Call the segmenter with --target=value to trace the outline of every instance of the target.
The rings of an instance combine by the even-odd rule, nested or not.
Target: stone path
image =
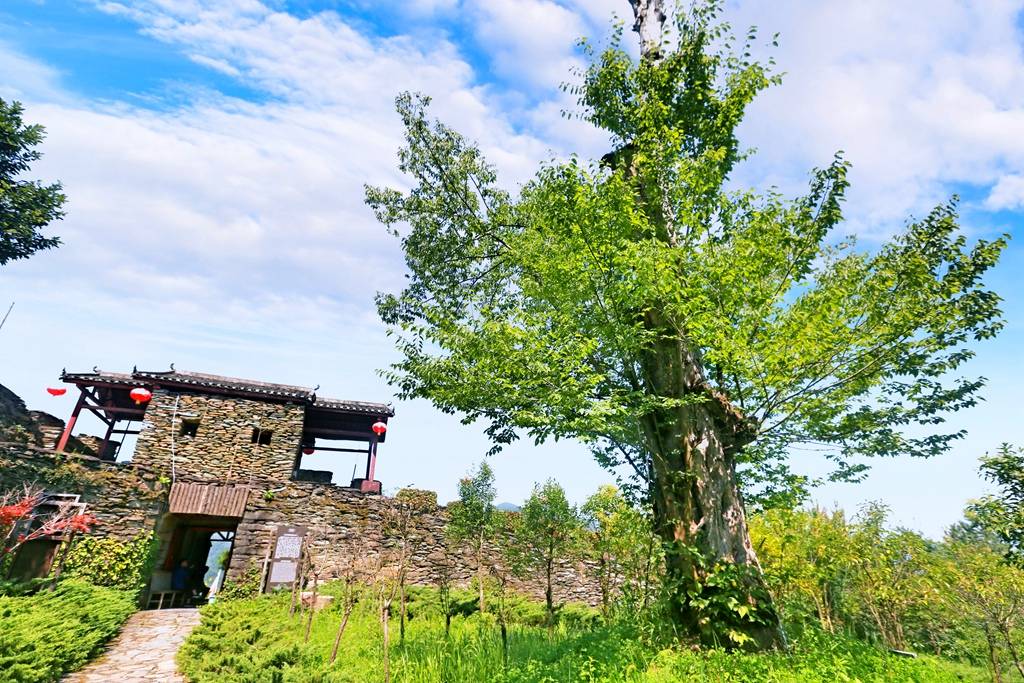
[[[131,616],[125,624],[120,633],[107,647],[107,651],[80,671],[70,674],[62,680],[66,683],[184,683],[185,679],[176,672],[175,654],[187,636],[200,621],[199,612],[195,609],[166,609],[141,611]]]

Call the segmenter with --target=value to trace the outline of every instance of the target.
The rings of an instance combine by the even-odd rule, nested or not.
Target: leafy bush
[[[55,592],[43,591],[30,595],[0,597],[0,677],[5,681],[28,683],[59,680],[63,673],[80,668],[108,640],[115,635],[124,621],[135,609],[134,592],[90,585],[74,580],[60,582]]]
[[[255,597],[259,595],[260,585],[262,580],[260,567],[256,564],[251,564],[239,579],[226,581],[216,595],[216,601],[221,602]]]
[[[432,510],[437,508],[437,493],[433,491],[411,488],[402,488],[395,494],[395,499],[409,505],[416,510]]]
[[[155,559],[157,544],[153,535],[147,533],[139,535],[130,541],[125,542],[110,538],[83,537],[76,542],[69,552],[64,568],[65,574],[99,586],[105,586],[138,593],[144,587]]]
[[[492,614],[456,615],[447,638],[433,588],[411,587],[405,642],[391,641],[392,680],[396,683],[472,682],[521,683],[596,681],[631,683],[665,683],[681,681],[763,681],[770,683],[845,681],[935,683],[988,680],[983,670],[932,658],[904,659],[851,639],[809,630],[795,638],[791,653],[751,654],[662,646],[641,638],[632,623],[601,624],[589,616],[593,610],[568,605],[562,610],[560,623],[550,636],[545,627],[525,624],[521,620],[544,622],[545,605],[516,597],[509,606],[518,621],[509,626],[508,665],[504,665],[501,640]],[[288,617],[289,595],[281,594],[217,603],[202,608],[202,623],[190,636],[178,654],[180,668],[193,683],[232,681],[263,683],[367,681],[382,679],[382,640],[379,619],[372,591],[363,592],[345,630],[337,662],[329,664],[330,651],[342,615],[337,600],[314,617],[310,641],[304,642],[304,616]],[[458,603],[472,604],[472,591],[452,591]],[[330,595],[338,585],[327,583],[322,592]]]

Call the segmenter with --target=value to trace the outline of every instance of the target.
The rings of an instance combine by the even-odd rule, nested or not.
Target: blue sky
[[[410,0],[382,3],[365,0],[6,0],[0,7],[0,97],[18,99],[50,133],[36,174],[65,183],[69,216],[55,228],[65,246],[0,271],[0,304],[17,303],[0,336],[0,379],[35,407],[66,416],[72,401],[44,394],[61,369],[181,368],[321,387],[323,395],[388,401],[393,393],[374,372],[396,356],[372,308],[372,294],[401,285],[402,255],[362,203],[362,183],[403,185],[394,162],[400,131],[390,103],[405,88],[433,95],[437,114],[480,144],[512,189],[550,155],[601,154],[604,139],[584,124],[558,116],[572,102],[557,88],[580,59],[572,44],[583,35],[599,40],[607,35],[613,12],[628,13],[627,0]],[[736,183],[799,192],[810,170],[841,148],[854,165],[846,228],[868,249],[954,192],[963,196],[963,224],[971,239],[1021,231],[1024,202],[1024,63],[1021,12],[1024,0],[909,0],[905,2],[805,0],[772,3],[728,1],[727,19],[781,34],[781,47],[773,52],[785,82],[756,101],[742,130],[743,141],[759,153],[737,173]],[[1016,238],[989,282],[1005,299],[1007,328],[997,340],[980,345],[969,372],[989,377],[982,404],[950,420],[971,433],[942,459],[878,461],[866,482],[820,488],[814,499],[854,511],[866,499],[890,504],[895,521],[936,535],[958,518],[964,502],[986,490],[976,473],[977,456],[1005,441],[1024,443],[1020,414],[1024,312],[1019,295],[1024,249]],[[400,404],[377,470],[386,487],[414,484],[453,497],[456,481],[489,447],[479,430],[415,401]],[[501,499],[519,503],[535,481],[554,476],[578,502],[609,478],[578,443],[518,444],[494,459]],[[796,469],[821,472],[814,455],[796,452]],[[353,464],[342,456],[332,465],[345,479]]]

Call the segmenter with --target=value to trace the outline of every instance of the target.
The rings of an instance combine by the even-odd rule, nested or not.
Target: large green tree
[[[841,223],[848,164],[840,157],[812,174],[807,195],[790,200],[775,193],[729,189],[733,169],[745,156],[735,132],[750,101],[777,80],[770,67],[749,57],[753,33],[738,44],[718,18],[717,1],[675,13],[670,33],[662,0],[631,0],[643,46],[638,60],[620,45],[621,30],[602,53],[589,49],[591,63],[576,86],[581,117],[608,133],[611,151],[600,160],[547,161],[516,195],[502,188],[477,146],[427,115],[427,98],[403,94],[397,100],[407,139],[398,159],[412,189],[367,188],[367,198],[380,220],[400,235],[410,273],[404,291],[378,296],[379,313],[395,335],[403,358],[387,373],[404,397],[426,397],[441,409],[484,421],[497,448],[525,433],[537,440],[575,436],[591,443],[602,464],[630,468],[647,495],[666,554],[667,581],[675,623],[706,641],[719,642],[721,634],[706,612],[727,585],[741,593],[728,633],[762,648],[784,642],[751,546],[737,475],[738,466],[773,481],[788,476],[784,461],[791,445],[811,446],[837,461],[836,476],[857,475],[860,455],[938,455],[960,434],[941,431],[942,414],[971,405],[983,381],[962,376],[972,342],[994,335],[1001,326],[998,296],[984,288],[982,276],[997,260],[1005,240],[966,242],[958,226],[955,200],[936,208],[875,249],[864,250],[833,235]]]
[[[65,200],[60,183],[45,185],[40,182],[21,179],[22,174],[28,172],[32,163],[40,158],[41,154],[36,148],[43,141],[44,129],[39,125],[26,125],[22,120],[23,108],[19,102],[7,102],[0,98],[0,267],[14,260],[26,258],[38,251],[59,245],[59,238],[42,236],[41,229],[64,215],[62,208]]]

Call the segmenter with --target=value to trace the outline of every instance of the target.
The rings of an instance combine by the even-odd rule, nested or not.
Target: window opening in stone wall
[[[273,433],[272,430],[266,430],[258,428],[254,428],[252,432],[251,443],[261,445],[270,445]]]
[[[180,436],[185,437],[196,437],[200,423],[199,418],[187,418],[182,420],[180,431]]]

